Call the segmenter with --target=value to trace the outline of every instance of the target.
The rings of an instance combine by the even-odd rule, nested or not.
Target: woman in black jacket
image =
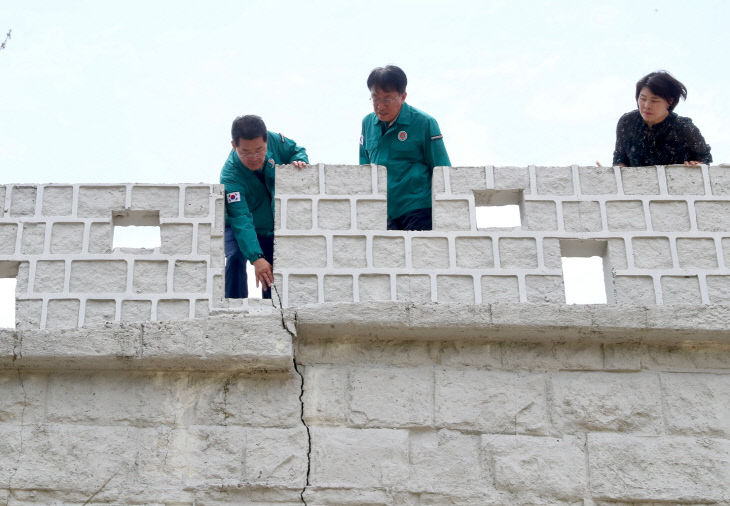
[[[678,116],[673,110],[681,97],[686,99],[687,93],[686,87],[666,71],[651,72],[636,83],[637,109],[623,115],[618,121],[613,166],[639,166],[681,164],[690,165],[708,164],[712,162],[710,150],[699,130],[689,118]]]

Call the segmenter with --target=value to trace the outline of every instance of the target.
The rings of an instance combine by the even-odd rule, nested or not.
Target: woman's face
[[[663,121],[669,114],[669,108],[671,104],[665,99],[652,93],[648,87],[643,87],[640,92],[637,101],[638,108],[643,119],[650,126],[652,126]]]

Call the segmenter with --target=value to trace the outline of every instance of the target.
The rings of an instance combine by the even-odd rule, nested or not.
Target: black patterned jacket
[[[672,111],[666,119],[650,128],[641,116],[638,109],[623,115],[619,120],[617,126],[615,151],[613,157],[613,165],[640,166],[681,164],[687,161],[697,161],[707,164],[712,162],[710,147],[705,141],[699,130],[692,122],[690,118],[679,116]]]

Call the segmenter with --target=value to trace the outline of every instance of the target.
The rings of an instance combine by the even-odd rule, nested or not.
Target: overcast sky
[[[676,113],[691,117],[711,146],[715,163],[730,162],[730,104],[725,91],[730,80],[727,52],[730,47],[730,1],[711,1],[457,1],[254,1],[65,1],[0,0],[0,41],[10,28],[13,35],[0,55],[0,183],[127,182],[218,182],[219,171],[230,149],[230,123],[237,114],[261,114],[270,129],[285,134],[307,148],[311,162],[357,164],[361,118],[371,110],[365,81],[372,68],[390,63],[402,66],[409,78],[407,102],[433,115],[440,124],[453,165],[610,165],[618,117],[635,107],[634,83],[649,71],[668,69],[689,88],[688,100],[678,105]]]
[[[417,1],[352,3],[340,1],[267,1],[145,2],[0,0],[0,34],[12,29],[12,38],[0,55],[0,182],[218,182],[219,170],[230,149],[230,123],[235,116],[247,113],[261,114],[270,129],[281,132],[307,147],[312,162],[356,164],[361,119],[370,109],[365,81],[371,68],[394,62],[408,73],[408,102],[438,119],[453,165],[555,165],[611,163],[617,117],[635,107],[634,84],[643,74],[665,68],[686,84],[690,96],[675,111],[692,118],[711,146],[715,162],[730,162],[730,102],[724,94],[730,78],[726,52],[730,45],[730,1],[627,1],[623,2],[553,1]]]

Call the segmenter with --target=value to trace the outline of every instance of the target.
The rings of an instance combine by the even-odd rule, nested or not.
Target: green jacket
[[[412,210],[432,207],[431,189],[432,185],[432,171],[435,166],[447,166],[451,165],[438,124],[434,118],[404,102],[400,112],[393,124],[382,134],[383,121],[379,121],[375,113],[371,113],[363,119],[360,143],[360,164],[372,163],[385,166],[387,170],[387,211],[389,219],[395,219]]]
[[[231,227],[240,249],[246,259],[253,262],[263,253],[256,235],[273,236],[274,222],[275,164],[287,164],[299,160],[309,163],[306,150],[281,134],[269,131],[268,136],[266,160],[262,169],[253,171],[245,167],[237,155],[236,151],[232,149],[221,171],[220,182],[225,186],[226,204],[226,225]],[[263,175],[263,182],[256,174]]]

